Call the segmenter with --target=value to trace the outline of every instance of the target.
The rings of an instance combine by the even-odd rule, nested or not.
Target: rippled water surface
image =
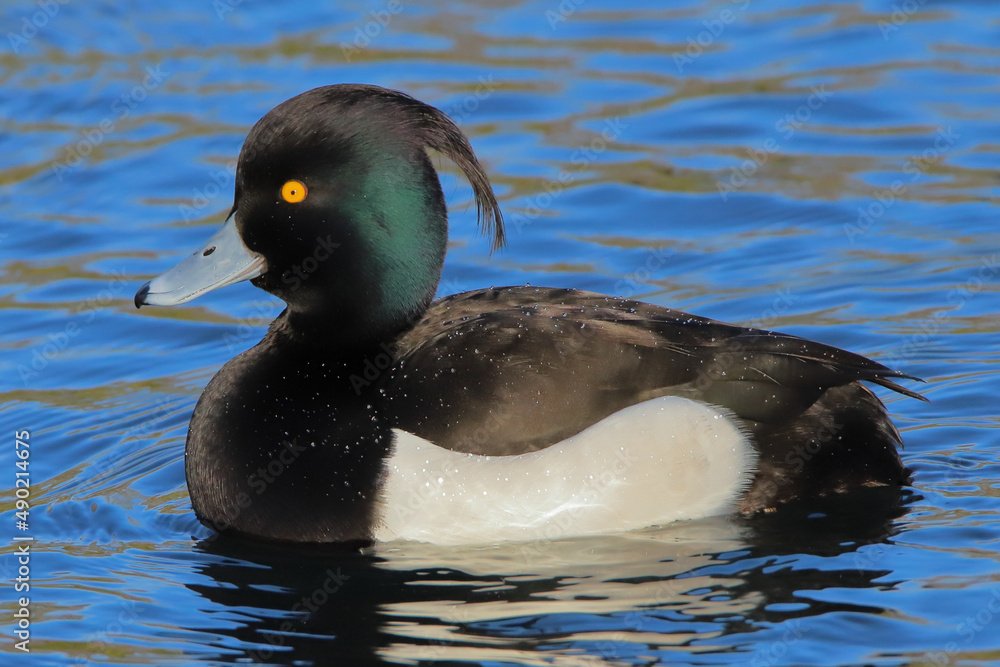
[[[163,3],[20,2],[0,7],[0,286],[2,369],[0,475],[3,542],[0,661],[36,664],[418,664],[976,664],[1000,659],[1000,443],[998,435],[1000,237],[997,202],[1000,150],[1000,7],[986,1],[613,3],[594,0],[287,5],[233,0]],[[491,175],[509,222],[509,249],[493,258],[476,231],[468,186],[443,162],[453,224],[442,294],[503,283],[569,286],[640,298],[728,321],[776,328],[861,352],[926,380],[927,404],[879,390],[906,439],[905,460],[916,476],[903,508],[883,515],[845,500],[839,512],[744,521],[719,518],[630,535],[463,549],[404,544],[360,554],[272,549],[217,540],[193,518],[184,482],[182,454],[187,421],[201,389],[222,363],[257,341],[280,306],[248,283],[212,293],[182,308],[134,310],[131,297],[139,284],[169,267],[211,235],[232,205],[232,163],[251,124],[278,102],[319,84],[357,80],[403,89],[450,112],[464,128]],[[14,648],[16,535],[30,536],[30,658]],[[14,527],[15,430],[30,430],[30,528]]]

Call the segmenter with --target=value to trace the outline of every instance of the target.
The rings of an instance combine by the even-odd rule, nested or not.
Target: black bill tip
[[[146,304],[145,300],[150,290],[150,281],[142,285],[136,293],[134,299],[134,303],[137,309]]]

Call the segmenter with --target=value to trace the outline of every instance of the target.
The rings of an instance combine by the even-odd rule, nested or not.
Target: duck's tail
[[[910,472],[903,464],[899,454],[902,443],[900,434],[890,420],[880,399],[859,381],[829,389],[808,409],[798,417],[778,424],[747,422],[761,455],[758,470],[750,489],[739,504],[743,513],[756,513],[795,500],[821,497],[859,487],[888,486],[901,487],[910,481]]]

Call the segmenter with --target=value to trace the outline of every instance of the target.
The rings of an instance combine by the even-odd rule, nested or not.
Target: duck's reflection
[[[722,646],[722,637],[753,632],[761,626],[838,610],[879,613],[867,607],[815,602],[796,593],[832,587],[869,588],[890,572],[879,568],[880,545],[891,539],[894,518],[901,513],[900,501],[873,490],[837,499],[827,508],[791,508],[749,520],[720,517],[618,536],[459,548],[410,543],[383,545],[368,551],[255,544],[221,537],[205,540],[197,546],[205,556],[202,570],[215,584],[190,587],[221,607],[219,654],[212,660],[272,664],[363,665],[383,662],[432,664],[437,661],[465,663],[525,661],[541,646],[553,664],[588,664],[584,658],[636,659],[667,647]]]

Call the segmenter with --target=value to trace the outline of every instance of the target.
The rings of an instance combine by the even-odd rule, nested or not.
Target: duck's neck
[[[351,300],[338,303],[335,307],[328,307],[322,315],[312,312],[288,310],[272,324],[272,331],[281,337],[282,343],[295,347],[313,348],[317,354],[339,358],[347,362],[371,350],[389,345],[414,326],[424,314],[432,300],[433,291],[428,296],[414,303],[385,304],[367,303],[362,300]]]
[[[260,344],[226,364],[209,384],[195,408],[189,432],[186,453],[186,473],[193,506],[200,520],[219,531],[240,533],[275,540],[326,542],[368,541],[383,462],[391,444],[391,430],[381,414],[381,398],[373,382],[357,382],[378,369],[384,351],[377,343],[343,349],[288,335],[284,314]]]

